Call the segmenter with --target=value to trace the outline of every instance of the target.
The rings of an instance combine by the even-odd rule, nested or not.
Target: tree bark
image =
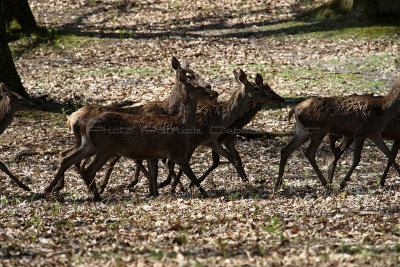
[[[2,12],[0,12],[0,82],[6,83],[9,88],[13,91],[25,97],[29,97],[22,84],[12,58],[11,52],[8,46],[5,29],[4,17]]]
[[[326,17],[330,17],[335,16],[339,14],[350,14],[354,15],[358,19],[367,22],[374,21],[377,17],[390,16],[400,16],[400,1],[388,0],[330,0],[329,2],[317,10],[317,16]]]
[[[29,5],[28,0],[0,0],[0,12],[2,12],[4,16],[3,18],[6,28],[6,33],[10,29],[20,30],[24,32],[32,32],[36,30],[37,26],[36,22]]]

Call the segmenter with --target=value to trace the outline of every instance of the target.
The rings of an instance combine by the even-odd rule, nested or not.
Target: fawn
[[[226,134],[228,128],[232,129],[237,126],[242,127],[246,122],[251,119],[260,108],[262,104],[271,103],[283,103],[285,100],[273,91],[266,83],[264,84],[262,76],[258,73],[255,79],[255,83],[249,82],[243,70],[234,73],[236,81],[242,86],[234,92],[231,98],[227,101],[218,105],[200,105],[198,112],[196,127],[200,129],[201,134],[195,135],[191,137],[191,143],[193,146],[193,152],[198,145],[204,145],[212,148],[213,153],[222,155],[231,161],[240,175],[243,181],[248,181],[248,179],[242,165],[240,157],[234,145],[234,135]],[[221,141],[225,141],[225,144],[228,149],[228,157],[226,156],[215,147],[220,146],[222,148]],[[174,191],[182,172],[180,171],[176,177],[176,179],[173,183],[171,191]],[[170,182],[166,181],[159,185],[164,186]],[[203,175],[199,182],[201,182],[205,179],[206,175]],[[252,114],[246,113],[251,112]]]
[[[328,134],[329,141],[331,154],[331,161],[329,169],[328,178],[329,183],[332,183],[335,170],[338,161],[343,153],[353,142],[353,138],[350,136],[344,136],[341,142],[337,148],[335,145],[336,141],[343,136],[339,135]],[[383,139],[394,140],[394,141],[391,152],[395,158],[400,148],[400,115],[399,113],[387,123],[385,128],[381,134]],[[387,175],[390,168],[392,164],[390,160],[388,160],[383,174],[380,179],[380,185],[384,186]],[[400,64],[396,59],[395,62],[396,68],[400,73]],[[395,86],[400,86],[400,76],[398,76]],[[376,98],[382,98],[381,96]]]
[[[300,103],[290,110],[289,115],[289,121],[294,113],[295,119],[296,133],[292,140],[282,150],[278,176],[275,187],[276,193],[281,185],[285,166],[289,156],[304,143],[311,138],[311,141],[305,153],[306,156],[319,178],[323,186],[327,186],[327,182],[315,161],[315,155],[318,148],[326,134],[331,134],[348,136],[352,136],[354,143],[354,149],[353,162],[344,179],[341,181],[340,186],[343,189],[360,160],[362,149],[366,138],[370,139],[389,159],[400,175],[400,169],[396,162],[394,156],[387,147],[382,138],[382,132],[385,130],[387,123],[397,115],[400,108],[400,76],[395,84],[387,95],[382,97],[364,96],[334,97],[319,97],[306,100]],[[395,60],[396,67],[399,68],[399,62]]]
[[[112,156],[119,155],[133,159],[149,159],[151,163],[150,170],[151,179],[149,181],[150,195],[158,196],[157,179],[157,169],[153,166],[157,164],[158,158],[170,158],[180,166],[186,174],[198,187],[203,196],[208,195],[199,184],[189,165],[189,141],[193,131],[198,101],[215,101],[216,93],[188,80],[183,70],[177,70],[176,75],[179,88],[183,93],[183,97],[178,114],[174,116],[145,116],[111,112],[104,112],[90,119],[81,128],[82,139],[81,146],[71,154],[61,160],[59,168],[53,180],[46,189],[45,193],[50,193],[64,172],[71,166],[90,156],[95,155],[94,160],[86,167],[81,169],[80,173],[86,184],[93,194],[95,201],[100,199],[94,179],[96,173]]]
[[[81,144],[81,134],[80,129],[89,119],[103,112],[108,111],[121,112],[121,113],[145,115],[168,115],[172,116],[178,114],[180,103],[184,97],[178,81],[175,81],[175,84],[171,91],[170,95],[164,101],[157,101],[149,102],[143,105],[136,105],[124,107],[106,107],[91,105],[84,106],[72,114],[68,117],[67,126],[74,135],[75,139],[75,146],[60,153],[60,161],[75,150],[78,149]],[[178,60],[173,56],[171,60],[172,66],[175,71],[181,70],[185,73],[188,80],[194,82],[211,90],[211,85],[199,75],[190,69],[189,63],[184,59],[182,68]],[[118,155],[111,160],[103,181],[100,192],[104,190],[112,171],[114,165],[115,165],[119,158]],[[135,176],[138,176],[140,169],[149,178],[149,174],[140,161],[135,160],[137,167],[135,171]],[[64,187],[64,179],[62,176],[55,190],[58,191]],[[82,167],[77,162],[76,166],[78,170]],[[219,94],[214,93],[215,102]]]

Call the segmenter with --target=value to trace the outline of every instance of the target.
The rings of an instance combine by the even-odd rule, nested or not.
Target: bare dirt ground
[[[42,192],[54,176],[58,163],[58,156],[42,155],[27,157],[17,164],[13,158],[18,152],[28,150],[57,150],[72,146],[73,139],[65,124],[67,115],[83,104],[113,104],[125,101],[159,100],[166,97],[173,83],[174,73],[170,65],[171,56],[188,59],[193,69],[207,78],[221,95],[221,100],[227,99],[235,87],[232,70],[242,68],[254,78],[257,72],[261,73],[275,91],[289,100],[287,105],[265,107],[246,128],[259,131],[278,132],[294,131],[286,117],[292,102],[306,97],[373,93],[378,96],[387,93],[396,75],[393,61],[399,54],[399,27],[350,25],[329,21],[294,20],[298,12],[318,6],[322,1],[235,1],[114,1],[44,0],[30,3],[39,25],[48,28],[48,41],[33,36],[11,43],[17,68],[30,95],[54,103],[55,112],[38,110],[19,113],[12,125],[2,136],[1,160],[36,192]],[[284,186],[276,198],[272,198],[272,190],[277,174],[281,148],[291,139],[287,137],[249,139],[239,136],[237,145],[251,183],[243,185],[232,165],[223,164],[209,176],[203,185],[211,197],[203,200],[196,190],[172,196],[167,188],[160,190],[161,197],[147,198],[147,181],[143,177],[134,191],[123,188],[133,176],[134,165],[130,160],[120,160],[100,203],[90,201],[84,184],[74,169],[66,173],[66,187],[60,194],[34,201],[29,194],[17,188],[4,175],[0,187],[0,264],[5,265],[109,265],[113,266],[136,265],[194,265],[205,266],[312,265],[319,266],[400,265],[399,176],[392,170],[383,189],[377,185],[385,164],[385,157],[370,143],[366,144],[361,162],[344,192],[326,196],[302,150],[295,153],[289,161],[284,178]],[[193,170],[200,176],[211,163],[211,152],[200,147],[192,159]],[[351,164],[351,148],[341,159],[335,179],[337,184]],[[319,164],[326,173],[329,160],[328,146],[325,142],[317,154]],[[166,178],[166,171],[160,166],[159,180]],[[182,179],[186,187],[187,179]]]

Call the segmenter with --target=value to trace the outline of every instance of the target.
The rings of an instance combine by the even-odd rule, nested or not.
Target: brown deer
[[[305,153],[306,156],[319,178],[323,186],[327,186],[327,182],[315,161],[315,155],[318,148],[326,134],[331,134],[348,136],[352,136],[354,143],[354,150],[353,161],[351,166],[343,180],[341,181],[340,186],[343,189],[360,160],[364,142],[368,138],[385,154],[392,163],[400,175],[400,170],[394,156],[387,147],[382,138],[382,133],[385,129],[389,121],[394,118],[399,111],[400,107],[400,76],[389,93],[385,97],[362,96],[336,97],[324,97],[313,98],[303,101],[289,111],[289,121],[294,113],[295,117],[296,132],[293,139],[282,150],[278,176],[275,187],[276,193],[281,185],[285,166],[289,156],[304,143],[311,138],[311,141]],[[400,64],[395,61],[396,67]]]
[[[235,136],[227,133],[231,129],[237,129],[236,127],[243,127],[257,112],[261,108],[262,104],[273,103],[283,103],[285,100],[273,91],[268,84],[264,83],[261,75],[257,73],[254,83],[248,81],[246,76],[237,72],[234,72],[237,82],[241,83],[241,87],[235,91],[229,100],[218,105],[209,105],[205,104],[200,106],[198,112],[196,127],[200,129],[200,133],[191,137],[192,153],[200,145],[204,145],[210,147],[213,152],[213,158],[215,158],[215,154],[224,155],[216,149],[216,145],[221,147],[222,142],[228,150],[229,154],[228,160],[232,162],[244,182],[248,180],[241,161],[240,156],[235,147],[234,142]],[[182,172],[180,171],[172,185],[171,191],[174,191]],[[160,184],[160,187],[171,182],[167,180]],[[200,178],[199,182],[203,181],[208,173]]]
[[[143,105],[135,105],[124,107],[106,107],[91,105],[84,106],[72,114],[68,117],[67,126],[74,135],[75,139],[75,146],[60,153],[60,161],[73,151],[79,148],[81,144],[81,134],[80,129],[89,119],[105,111],[110,111],[130,114],[147,115],[167,115],[172,116],[178,113],[180,104],[183,98],[181,89],[178,81],[175,81],[175,84],[171,91],[170,95],[164,101],[157,101],[149,102]],[[211,90],[211,85],[199,75],[190,69],[189,63],[184,59],[182,68],[176,57],[172,57],[171,63],[174,70],[176,71],[181,70],[185,73],[188,80],[194,82]],[[119,159],[118,155],[111,160],[103,181],[109,181],[108,180],[111,174],[113,167]],[[139,176],[139,169],[148,177],[150,176],[147,171],[142,165],[141,161],[135,160],[137,167],[135,171],[135,176]],[[64,186],[64,178],[62,178],[55,189],[57,191],[61,190]],[[103,182],[100,192],[103,192],[105,186]],[[76,167],[80,170],[80,163],[77,163]],[[213,95],[217,98],[218,94]]]
[[[236,130],[241,129],[251,121],[258,112],[262,109],[265,104],[278,104],[286,101],[282,98],[278,97],[272,97],[269,101],[267,98],[267,101],[253,104],[249,104],[246,108],[245,112],[232,124],[228,128],[226,132],[229,132],[229,130]],[[225,146],[229,153],[233,156],[234,160],[242,171],[244,173],[243,165],[239,154],[235,146],[236,135],[234,134],[225,133],[218,138],[219,142]],[[200,183],[205,180],[205,179],[213,170],[219,166],[220,162],[220,155],[212,150],[212,157],[213,163],[199,179],[198,179]],[[263,83],[262,75],[257,74],[255,83],[257,87],[259,87],[261,91],[272,91],[271,87],[267,83]],[[177,176],[179,177],[179,172]]]
[[[217,93],[187,80],[184,70],[178,70],[176,74],[179,88],[182,92],[183,97],[178,115],[172,116],[146,116],[109,112],[104,112],[90,119],[81,127],[82,135],[81,146],[70,155],[62,159],[60,166],[51,184],[46,188],[45,192],[50,194],[64,172],[71,166],[90,156],[95,155],[94,159],[87,167],[80,170],[81,175],[89,189],[93,192],[94,200],[99,200],[100,196],[97,190],[94,178],[97,171],[113,156],[118,155],[134,159],[148,159],[152,164],[150,168],[151,179],[149,181],[150,195],[154,196],[158,195],[157,180],[157,170],[152,166],[157,164],[158,158],[171,158],[181,167],[189,178],[196,184],[203,195],[208,195],[198,183],[196,178],[189,165],[190,156],[188,152],[190,136],[193,135],[197,104],[198,101],[214,101]]]
[[[343,136],[339,135],[328,134],[329,141],[331,154],[331,161],[329,169],[328,178],[329,183],[332,183],[334,174],[336,167],[338,161],[343,153],[353,142],[353,136],[344,136],[341,142],[337,148],[335,145],[336,141]],[[399,113],[387,123],[386,127],[381,134],[383,139],[390,140],[394,140],[391,151],[391,152],[395,158],[400,148],[400,113]],[[391,161],[388,161],[385,168],[384,172],[380,179],[380,185],[384,186],[387,175],[390,168],[392,164]],[[400,63],[395,59],[396,68],[400,73]],[[397,81],[395,86],[400,86],[400,75]],[[380,96],[376,98],[381,98]]]
[[[275,93],[267,84],[263,84],[263,80],[261,75],[257,74],[255,81],[257,83],[251,83],[247,81],[247,76],[245,84],[239,81],[239,72],[234,72],[236,80],[243,86],[247,86],[247,91],[249,95],[244,96],[242,88],[238,89],[227,102],[221,103],[218,105],[200,104],[198,110],[196,127],[200,129],[201,134],[197,134],[192,137],[193,151],[197,146],[202,145],[210,147],[213,152],[213,158],[215,158],[215,154],[222,155],[228,159],[233,164],[243,181],[249,181],[243,167],[240,156],[235,147],[234,142],[234,134],[230,137],[226,137],[225,145],[228,150],[227,152],[221,145],[221,142],[216,139],[222,135],[230,136],[224,133],[228,127],[243,127],[258,111],[264,103],[280,103],[285,100]],[[167,164],[169,171],[167,179],[160,184],[160,188],[171,183],[172,179],[174,182],[170,192],[174,192],[177,184],[180,183],[180,178],[182,171],[181,169],[176,177],[174,170],[175,164],[171,161]],[[101,183],[100,191],[102,193],[108,182],[108,177]],[[128,186],[134,186],[138,181],[138,175],[135,174],[134,180]],[[203,175],[199,181],[203,181],[207,175]],[[251,104],[256,102],[258,104]]]
[[[0,83],[0,94],[2,97],[0,104],[0,134],[2,134],[11,123],[14,117],[15,112],[19,110],[24,110],[29,109],[33,107],[32,103],[21,96],[9,90],[5,83]],[[0,160],[0,169],[8,175],[18,186],[27,191],[31,191],[31,189],[14,176]]]

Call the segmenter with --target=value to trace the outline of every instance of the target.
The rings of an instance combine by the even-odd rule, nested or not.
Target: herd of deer
[[[257,74],[254,82],[249,81],[244,70],[234,71],[235,79],[240,85],[226,102],[217,102],[218,93],[212,90],[210,84],[189,68],[189,64],[184,60],[183,67],[175,57],[172,57],[172,66],[176,74],[175,83],[168,97],[163,101],[158,101],[124,107],[107,107],[88,105],[83,107],[69,116],[67,124],[75,138],[75,146],[60,153],[60,165],[56,174],[49,186],[45,190],[45,194],[61,190],[64,186],[64,173],[74,164],[80,175],[93,195],[93,199],[98,201],[107,184],[113,167],[121,156],[133,159],[137,166],[134,178],[128,187],[136,186],[140,171],[148,178],[150,196],[157,196],[159,187],[172,183],[172,191],[175,191],[183,171],[190,180],[192,185],[196,185],[204,197],[208,195],[200,184],[212,170],[219,165],[220,155],[228,159],[234,166],[243,181],[248,181],[238,152],[235,147],[235,135],[233,130],[240,129],[250,122],[264,104],[285,102],[283,98],[276,94],[263,79],[261,75]],[[285,167],[288,157],[305,142],[311,139],[305,154],[323,186],[330,188],[337,162],[345,150],[354,142],[354,153],[352,165],[339,186],[343,189],[359,162],[365,139],[369,139],[390,159],[379,183],[383,186],[389,169],[392,164],[400,175],[400,169],[395,159],[400,146],[400,75],[391,90],[386,96],[370,96],[324,97],[310,98],[298,104],[289,111],[289,121],[294,114],[296,131],[292,140],[282,149],[278,176],[274,190],[276,193],[281,185]],[[31,102],[10,91],[4,83],[0,83],[0,93],[3,97],[0,104],[0,135],[11,122],[16,111],[33,107]],[[197,180],[188,162],[198,145],[209,146],[212,150],[213,165]],[[326,135],[328,135],[331,152],[331,162],[327,182],[315,160],[317,150]],[[169,170],[167,180],[158,185],[157,180],[159,159],[163,160]],[[94,179],[96,174],[109,160],[110,162],[99,192]],[[0,169],[22,188],[29,191],[30,189],[20,181],[0,161]],[[382,138],[395,141],[390,152]],[[400,63],[395,59],[396,68],[400,72]],[[142,164],[142,160],[147,160],[148,170]],[[174,170],[176,163],[180,168],[177,175]],[[340,145],[336,147],[336,141],[342,138]]]

